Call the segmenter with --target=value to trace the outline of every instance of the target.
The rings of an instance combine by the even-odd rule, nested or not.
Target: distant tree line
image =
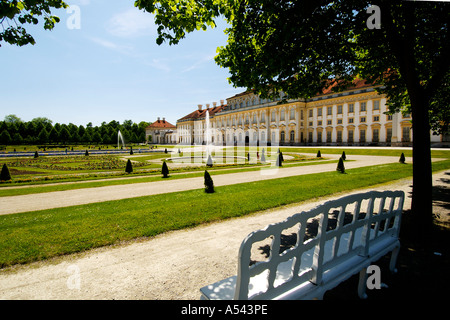
[[[72,123],[67,124],[53,123],[53,121],[47,118],[39,117],[27,122],[23,121],[15,115],[9,115],[5,117],[4,121],[0,121],[0,145],[25,145],[41,144],[45,145],[52,144],[117,144],[118,131],[120,131],[126,143],[141,143],[146,141],[145,128],[150,124],[144,121],[137,124],[130,120],[125,120],[122,124],[118,121],[114,120],[108,123],[104,122],[99,126],[93,126],[91,122],[85,126],[81,125],[78,126]]]

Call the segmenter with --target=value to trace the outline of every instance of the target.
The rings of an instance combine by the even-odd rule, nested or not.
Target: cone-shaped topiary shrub
[[[282,165],[283,160],[282,153],[278,153],[276,162],[276,166],[281,167]]]
[[[213,181],[209,173],[205,170],[204,177],[205,192],[208,193],[214,193],[214,186]]]
[[[11,180],[11,177],[9,169],[5,163],[2,168],[0,175],[0,181],[7,181]]]
[[[341,173],[345,173],[344,161],[343,161],[342,157],[340,157],[337,167],[337,169],[336,170]]]
[[[317,158],[320,158],[321,156],[321,154],[320,149],[317,153]]]
[[[404,153],[401,153],[401,155],[399,161],[399,162],[404,164],[405,162],[405,158]]]
[[[134,154],[133,149],[134,148],[130,147],[130,155],[133,155]]]
[[[89,156],[89,153],[87,149],[85,152],[85,156]]]
[[[134,172],[133,171],[132,164],[130,159],[128,159],[125,170],[125,172],[130,173]]]
[[[162,170],[161,172],[163,176],[163,178],[167,178],[169,173],[169,172],[166,162],[164,161],[162,166]]]
[[[213,165],[213,161],[211,155],[208,155],[207,161],[206,164],[208,167],[212,167]]]
[[[39,156],[38,151],[35,151],[34,158],[38,158]]]
[[[346,160],[346,156],[345,151],[343,151],[341,157],[344,161]]]

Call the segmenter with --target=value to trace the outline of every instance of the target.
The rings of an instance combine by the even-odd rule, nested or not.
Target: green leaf
[[[24,3],[21,1],[18,2],[16,7],[21,11],[25,9]]]

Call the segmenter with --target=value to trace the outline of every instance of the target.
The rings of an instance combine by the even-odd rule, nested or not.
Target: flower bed
[[[99,156],[68,156],[46,157],[41,157],[30,159],[17,159],[7,163],[8,167],[21,168],[34,168],[50,170],[65,171],[84,171],[107,170],[125,169],[126,161],[110,155],[101,155]],[[141,167],[146,165],[146,163],[141,162],[137,163],[133,163],[133,167]]]

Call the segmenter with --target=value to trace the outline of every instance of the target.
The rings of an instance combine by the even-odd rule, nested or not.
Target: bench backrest
[[[316,284],[321,283],[323,274],[327,270],[356,255],[367,256],[369,251],[370,245],[387,237],[398,238],[404,199],[404,191],[391,191],[379,192],[373,191],[366,193],[351,195],[340,199],[329,201],[309,211],[296,214],[279,223],[272,224],[261,230],[253,232],[246,237],[242,243],[239,252],[237,281],[235,295],[235,299],[243,300],[248,299],[272,299],[282,293],[308,281]],[[255,262],[251,259],[261,259],[261,254],[255,256],[255,252],[262,251],[266,253],[266,260]],[[287,239],[295,240],[289,245],[285,243]]]

